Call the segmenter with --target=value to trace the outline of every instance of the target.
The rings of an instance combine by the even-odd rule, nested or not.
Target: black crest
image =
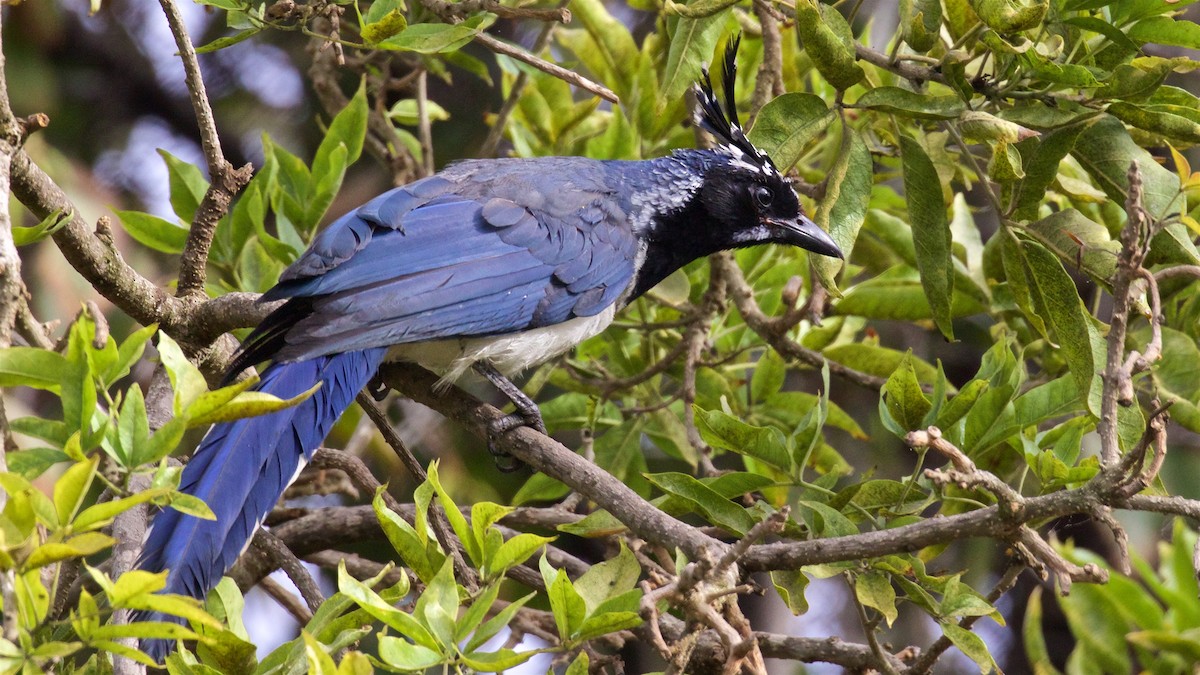
[[[730,39],[725,52],[723,68],[723,91],[725,99],[724,109],[716,98],[707,66],[702,69],[702,80],[696,84],[696,94],[699,104],[695,117],[696,123],[715,137],[720,145],[733,155],[761,168],[775,170],[774,164],[769,157],[750,142],[740,125],[736,105],[736,58],[740,40],[740,34]]]

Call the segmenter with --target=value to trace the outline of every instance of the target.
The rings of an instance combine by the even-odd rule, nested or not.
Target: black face
[[[758,166],[734,159],[727,163],[714,165],[708,172],[697,197],[715,249],[738,248],[765,243],[777,243],[794,245],[819,254],[841,258],[843,254],[830,237],[806,216],[791,186],[771,165]]]

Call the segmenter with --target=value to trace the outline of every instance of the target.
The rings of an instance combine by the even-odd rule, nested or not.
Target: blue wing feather
[[[286,276],[287,280],[270,297],[311,298],[301,315],[283,317],[290,323],[276,328],[271,348],[276,359],[295,360],[332,352],[444,338],[504,334],[599,313],[618,300],[632,282],[637,243],[623,212],[602,200],[601,180],[579,180],[589,188],[528,189],[535,178],[528,163],[512,164],[521,171],[486,177],[478,164],[467,164],[456,178],[454,170],[385,194],[330,226],[337,234],[324,233]],[[292,271],[299,268],[321,272],[307,276]],[[306,259],[311,256],[330,256],[318,264]],[[364,222],[371,232],[363,237]]]

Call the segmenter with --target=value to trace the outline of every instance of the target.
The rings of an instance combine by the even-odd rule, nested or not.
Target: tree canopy
[[[1037,668],[1037,672],[1191,672],[1200,657],[1195,521],[1200,515],[1193,446],[1200,429],[1200,181],[1197,25],[1191,0],[862,0],[565,0],[556,4],[502,0],[243,0],[72,2],[0,2],[0,600],[0,673],[133,673],[155,664],[136,647],[138,637],[185,640],[165,666],[171,673],[530,672],[790,673],[802,662],[889,673]],[[485,446],[486,423],[502,414],[485,387],[434,388],[436,376],[410,365],[385,366],[386,403],[361,395],[227,578],[202,603],[157,593],[164,579],[133,568],[151,508],[209,514],[207,505],[178,491],[180,464],[209,425],[295,404],[219,382],[237,341],[271,309],[256,302],[331,217],[463,157],[575,155],[640,160],[711,142],[691,121],[692,85],[739,33],[737,102],[750,139],[790,175],[810,215],[848,253],[845,262],[775,246],[722,253],[685,267],[623,312],[609,330],[530,374],[522,388],[540,404],[550,435],[519,427],[499,444],[534,471],[500,474]],[[243,619],[244,594],[258,585],[304,629],[261,658]],[[130,611],[150,609],[187,618],[187,625],[130,621]],[[268,574],[284,569],[299,597]]]

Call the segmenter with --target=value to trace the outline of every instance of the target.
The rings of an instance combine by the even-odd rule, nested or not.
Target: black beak
[[[800,247],[815,253],[844,260],[844,254],[830,236],[809,218],[802,214],[795,219],[781,220],[771,219],[767,222],[780,229],[780,242]]]

